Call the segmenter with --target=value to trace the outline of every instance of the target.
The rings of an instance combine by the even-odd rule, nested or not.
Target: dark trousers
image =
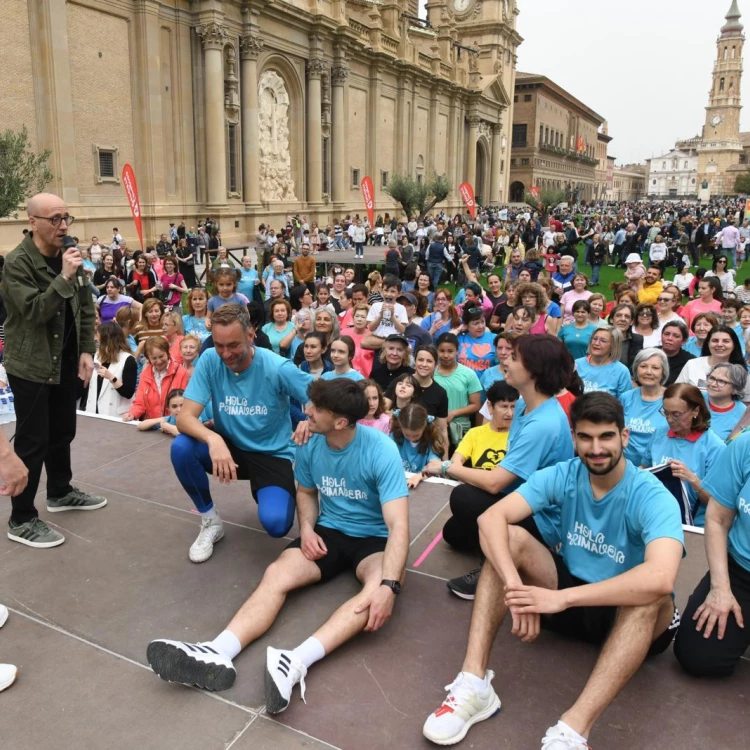
[[[702,677],[727,677],[732,674],[750,645],[750,574],[729,556],[728,567],[731,590],[741,609],[745,625],[744,629],[739,627],[733,613],[729,614],[723,639],[718,639],[718,626],[716,626],[708,639],[704,638],[704,633],[696,630],[693,617],[697,609],[704,601],[710,589],[710,573],[706,574],[690,597],[682,616],[674,647],[675,656],[686,671],[695,676]]]
[[[59,385],[50,385],[30,381],[8,374],[9,383],[14,396],[16,419],[15,451],[29,471],[27,488],[19,495],[12,498],[11,520],[15,523],[25,523],[38,515],[33,502],[38,489],[42,465],[47,471],[47,495],[51,497],[62,497],[71,491],[71,445],[76,433],[76,399],[78,392],[77,361],[70,359],[62,361],[61,380]]]
[[[502,495],[494,495],[478,488],[467,484],[463,484],[454,488],[450,497],[450,508],[453,516],[445,523],[443,530],[443,540],[456,550],[476,554],[480,552],[478,521],[479,516],[501,499]]]

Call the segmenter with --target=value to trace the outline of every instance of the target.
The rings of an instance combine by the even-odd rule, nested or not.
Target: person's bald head
[[[67,234],[68,226],[65,221],[59,221],[56,227],[52,220],[69,215],[67,206],[61,197],[49,193],[39,193],[31,198],[26,206],[30,225],[34,234],[34,241],[41,250],[58,250],[62,248],[63,242],[63,237]]]

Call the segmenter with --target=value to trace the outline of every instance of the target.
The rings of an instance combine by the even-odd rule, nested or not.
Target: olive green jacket
[[[4,364],[8,373],[33,382],[59,384],[65,326],[66,300],[70,301],[75,320],[79,355],[85,352],[95,354],[94,330],[95,320],[94,302],[88,285],[80,286],[76,277],[71,283],[51,271],[29,234],[6,258],[0,287],[7,313],[4,329],[5,335]]]

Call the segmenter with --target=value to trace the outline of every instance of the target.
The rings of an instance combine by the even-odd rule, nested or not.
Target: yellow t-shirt
[[[455,451],[471,462],[473,468],[490,470],[495,468],[505,456],[507,450],[508,432],[495,432],[488,423],[481,426],[470,429],[463,438]]]

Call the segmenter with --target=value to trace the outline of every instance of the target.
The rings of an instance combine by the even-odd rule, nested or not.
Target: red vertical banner
[[[143,235],[142,230],[142,218],[135,175],[133,169],[129,164],[125,164],[122,173],[122,180],[129,203],[139,239],[141,251],[144,251]]]
[[[473,220],[476,220],[476,205],[474,191],[472,186],[469,182],[464,182],[459,187],[459,191],[466,206]]]
[[[374,212],[374,189],[371,177],[365,176],[361,181],[360,185],[368,216],[370,227],[373,228],[375,223]]]
[[[533,197],[537,200],[539,200],[541,192],[539,187],[535,185],[530,188],[530,192]]]

